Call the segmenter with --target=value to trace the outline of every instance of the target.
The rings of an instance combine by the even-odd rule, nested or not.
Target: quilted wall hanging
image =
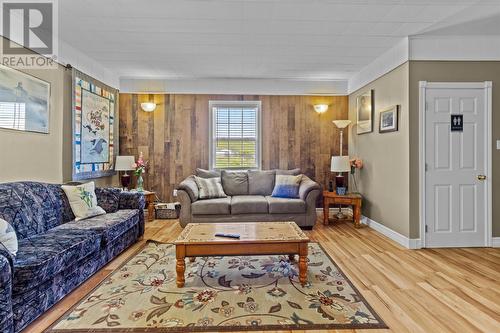
[[[115,118],[117,105],[118,91],[73,68],[72,78],[73,86],[73,164],[72,178],[74,181],[115,175],[114,163],[118,148],[115,138],[116,128]]]

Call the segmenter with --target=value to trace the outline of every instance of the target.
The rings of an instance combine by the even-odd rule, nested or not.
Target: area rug
[[[354,329],[387,328],[382,320],[332,260],[317,243],[310,243],[308,261],[308,283],[303,286],[299,283],[297,262],[289,260],[288,256],[277,255],[242,257],[201,257],[186,263],[186,282],[184,288],[176,288],[175,245],[150,241],[138,253],[109,276],[78,304],[61,317],[48,331],[53,332],[187,332],[312,329]]]

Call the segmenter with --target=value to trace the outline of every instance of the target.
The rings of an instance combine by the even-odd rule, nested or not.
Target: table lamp
[[[117,156],[116,158],[115,167],[115,171],[124,171],[124,172],[121,177],[121,181],[122,187],[127,190],[130,183],[130,175],[127,174],[127,170],[128,171],[134,170],[135,159],[134,156]]]
[[[332,156],[331,161],[331,172],[337,172],[335,179],[336,188],[343,187],[345,188],[345,177],[341,174],[345,172],[350,172],[350,165],[348,156]],[[339,205],[339,210],[336,216],[339,220],[345,217],[342,211],[342,205]]]

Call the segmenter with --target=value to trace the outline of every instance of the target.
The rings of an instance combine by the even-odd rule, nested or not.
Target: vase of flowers
[[[138,159],[136,163],[134,164],[135,172],[134,172],[137,177],[137,184],[136,189],[139,193],[144,191],[143,184],[144,186],[144,181],[142,176],[146,171],[147,166],[148,162],[147,161],[145,162],[143,158],[143,154],[141,151]]]
[[[358,193],[358,188],[357,186],[355,174],[357,169],[362,169],[363,167],[363,162],[361,159],[357,158],[354,158],[350,160],[350,169],[351,169],[350,173],[352,177],[354,190],[353,192],[356,193]]]

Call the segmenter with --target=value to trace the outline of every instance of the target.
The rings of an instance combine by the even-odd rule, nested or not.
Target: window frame
[[[261,170],[262,164],[262,132],[261,111],[262,101],[238,101],[216,100],[209,100],[209,116],[210,120],[209,127],[209,169],[212,170]],[[256,152],[255,156],[256,162],[256,166],[252,168],[245,167],[216,168],[215,163],[216,148],[215,143],[216,142],[214,126],[216,121],[216,113],[213,109],[217,107],[254,107],[257,109],[256,116]]]

